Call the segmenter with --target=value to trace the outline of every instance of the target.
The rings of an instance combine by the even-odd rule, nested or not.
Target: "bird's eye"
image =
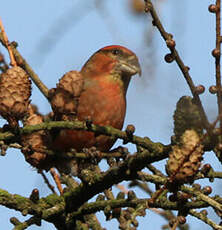
[[[116,49],[114,49],[113,51],[112,49],[112,54],[116,55],[120,54],[120,50]]]

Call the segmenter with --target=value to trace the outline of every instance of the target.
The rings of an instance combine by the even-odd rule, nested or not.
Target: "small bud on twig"
[[[209,92],[212,94],[216,94],[217,92],[217,87],[213,85],[209,87]]]
[[[19,225],[20,224],[22,223],[15,217],[11,217],[10,220],[11,223],[15,226]]]
[[[185,224],[186,222],[186,218],[183,216],[178,216],[177,218],[179,222],[179,224]]]
[[[212,168],[210,164],[207,164],[203,165],[203,166],[201,170],[201,171],[204,175],[208,175],[207,174],[211,169]]]
[[[33,189],[31,194],[29,198],[32,202],[37,203],[39,199],[39,193],[38,189],[34,188],[36,189]]]
[[[124,199],[125,198],[125,194],[123,192],[119,192],[117,195],[116,199]]]
[[[212,193],[212,187],[208,186],[205,186],[202,190],[202,192],[206,195],[208,195]]]
[[[216,5],[212,4],[211,5],[210,4],[208,8],[209,12],[214,13],[216,13],[218,11],[218,7]]]
[[[133,218],[132,223],[134,227],[138,227],[139,224],[137,220],[135,218],[134,220]]]
[[[126,133],[127,139],[123,140],[123,144],[127,144],[133,137],[133,133],[135,132],[135,127],[132,125],[128,125],[125,131]]]
[[[29,210],[26,209],[22,210],[22,214],[23,216],[27,216],[28,215],[28,211]]]
[[[15,48],[19,47],[18,46],[18,43],[16,41],[12,41],[10,44],[11,45]]]
[[[199,94],[203,94],[205,90],[205,87],[203,85],[199,85],[195,87],[195,91],[199,96]]]
[[[136,195],[134,191],[130,190],[127,194],[127,199],[130,200],[136,199]]]
[[[173,34],[169,33],[168,34],[168,39],[172,39],[171,40],[173,39]]]
[[[183,192],[180,192],[177,194],[178,200],[186,202],[184,201],[187,201],[187,199],[191,198],[191,195]]]
[[[5,156],[6,154],[6,152],[8,148],[8,146],[4,144],[1,145],[0,154],[1,156]]]
[[[219,58],[221,54],[219,49],[215,48],[216,49],[212,50],[212,56],[216,58]]]
[[[105,217],[106,215],[106,220],[110,220],[111,216],[111,207],[109,205],[105,207],[104,211]]]
[[[147,1],[145,1],[145,6],[144,10],[147,14],[150,10],[150,9]]]
[[[133,133],[134,135],[135,130],[135,126],[131,125],[127,125],[126,132],[127,136],[132,137]]]
[[[176,42],[172,39],[167,39],[166,42],[168,48],[173,49],[175,48],[176,44]]]
[[[172,54],[170,53],[168,54],[166,54],[164,58],[167,63],[170,63],[174,61],[175,60]]]
[[[202,209],[200,213],[205,216],[209,215],[208,214],[207,210],[204,209],[203,211]]]
[[[187,73],[190,69],[190,67],[189,66],[185,66]]]

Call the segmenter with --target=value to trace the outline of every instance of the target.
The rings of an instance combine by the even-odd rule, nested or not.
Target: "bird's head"
[[[110,80],[118,82],[123,85],[126,92],[132,75],[138,74],[141,75],[141,68],[137,56],[133,52],[126,48],[122,46],[116,45],[111,46],[107,46],[99,50],[91,56],[89,60],[86,62],[81,71],[82,75],[92,78],[98,78],[106,76],[110,78]]]

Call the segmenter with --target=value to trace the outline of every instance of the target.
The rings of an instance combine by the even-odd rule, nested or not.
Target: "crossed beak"
[[[136,75],[134,74],[139,74],[140,77],[141,75],[141,68],[137,57],[135,56],[131,56],[126,60],[119,60],[120,62],[120,67],[121,71],[125,72],[126,73],[131,76]]]

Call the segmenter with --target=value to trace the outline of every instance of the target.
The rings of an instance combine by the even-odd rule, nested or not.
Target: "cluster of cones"
[[[0,75],[0,115],[7,120],[9,125],[8,127],[12,132],[17,130],[19,126],[19,121],[22,121],[23,125],[36,125],[44,122],[45,118],[43,115],[39,114],[37,108],[30,104],[31,88],[31,82],[28,75],[21,67],[16,66],[8,69]],[[60,120],[73,120],[75,117],[78,104],[78,99],[83,88],[83,80],[77,71],[70,71],[61,78],[56,88],[49,91],[49,98],[53,111],[51,114],[51,119]],[[23,134],[18,140],[22,146],[22,153],[24,154],[26,161],[30,163],[35,168],[48,170],[52,167],[56,166],[56,158],[46,153],[49,151],[51,143],[51,133],[44,130],[38,131],[31,134]]]
[[[180,144],[178,145],[174,145],[168,159],[166,167],[166,172],[167,170],[168,175],[172,177],[174,182],[176,182],[180,184],[187,183],[192,183],[194,179],[194,177],[198,171],[201,165],[202,156],[204,152],[203,150],[203,146],[204,145],[200,144],[200,139],[196,131],[192,130],[186,130],[182,136],[181,137]]]

